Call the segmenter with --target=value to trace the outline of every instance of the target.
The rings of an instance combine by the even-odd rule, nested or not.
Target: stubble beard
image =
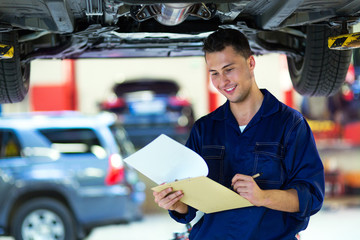
[[[251,90],[250,92],[250,88],[249,88],[244,92],[238,93],[236,97],[232,99],[230,95],[230,97],[225,96],[230,102],[231,103],[235,103],[233,104],[245,102],[245,100],[249,97]]]

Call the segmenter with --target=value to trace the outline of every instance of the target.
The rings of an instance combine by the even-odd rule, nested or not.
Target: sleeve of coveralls
[[[187,214],[181,214],[175,211],[169,211],[169,215],[176,221],[180,223],[188,223],[192,221],[195,218],[197,210],[189,206],[188,207],[189,210]]]
[[[314,214],[320,210],[324,199],[324,168],[316,147],[315,141],[310,128],[304,118],[301,118],[293,127],[286,141],[286,147],[285,166],[288,173],[288,181],[286,184],[286,189],[296,189],[298,194],[300,211],[298,213],[294,213],[293,216],[300,219],[306,218]]]

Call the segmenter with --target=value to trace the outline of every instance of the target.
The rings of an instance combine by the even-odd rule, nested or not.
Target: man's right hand
[[[180,191],[173,192],[172,188],[168,188],[156,193],[155,190],[153,193],[155,200],[159,207],[169,210],[175,211],[181,214],[186,214],[188,211],[188,206],[179,200],[185,195]]]

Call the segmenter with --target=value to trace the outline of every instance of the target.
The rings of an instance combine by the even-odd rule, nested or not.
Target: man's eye
[[[228,68],[230,69],[226,69],[225,72],[230,72],[234,69],[232,68]]]
[[[217,73],[211,73],[211,76],[217,76],[219,74]]]

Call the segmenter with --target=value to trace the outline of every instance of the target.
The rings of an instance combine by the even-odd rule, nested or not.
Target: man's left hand
[[[288,189],[284,190],[274,189],[263,190],[259,188],[253,177],[241,174],[236,174],[232,180],[232,186],[235,191],[240,195],[246,199],[251,203],[256,206],[261,206],[269,208],[275,210],[287,212],[299,212],[299,200],[297,190],[293,189]]]
[[[263,206],[264,192],[260,189],[252,176],[245,175],[241,174],[237,174],[233,177],[232,182],[232,186],[235,191],[240,195],[256,206]]]

